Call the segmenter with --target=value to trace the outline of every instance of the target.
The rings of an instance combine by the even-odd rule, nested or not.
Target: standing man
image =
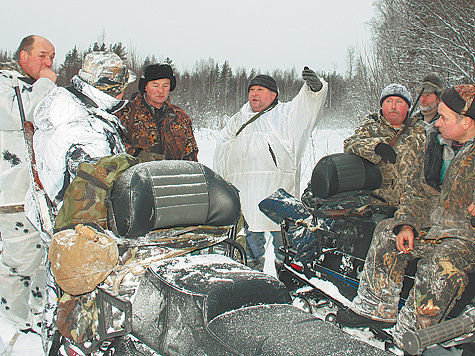
[[[305,67],[301,75],[305,83],[295,98],[291,102],[284,103],[278,102],[278,89],[275,79],[267,75],[258,75],[251,79],[248,85],[249,100],[238,113],[232,116],[219,135],[214,156],[214,169],[239,189],[243,214],[248,226],[249,233],[247,237],[250,250],[250,265],[262,271],[264,266],[265,242],[264,232],[270,232],[273,237],[276,268],[279,268],[283,261],[283,257],[277,250],[282,244],[280,227],[259,211],[258,203],[280,188],[284,189],[292,195],[300,195],[300,164],[310,136],[317,123],[318,115],[324,103],[327,91],[327,84],[320,79],[314,71]]]
[[[30,178],[18,102],[12,82],[13,76],[18,78],[26,120],[32,121],[33,112],[38,104],[55,86],[57,75],[51,69],[55,55],[55,48],[50,41],[41,36],[29,35],[22,40],[18,49],[18,61],[0,64],[0,146],[1,150],[0,171],[0,229],[2,245],[0,259],[0,315],[17,326],[21,331],[38,327],[33,321],[33,312],[40,312],[42,308],[44,276],[38,269],[41,263],[43,251],[39,235],[35,228],[27,219],[24,212],[25,195],[29,187]]]
[[[410,171],[417,157],[418,152],[423,148],[426,135],[425,126],[421,120],[408,118],[408,113],[412,103],[412,98],[408,90],[400,84],[390,84],[381,92],[380,103],[381,108],[378,113],[369,114],[353,135],[344,141],[344,151],[352,153],[379,165],[383,178],[381,187],[373,191],[392,205],[398,206],[400,198],[406,187]]]
[[[34,122],[37,127],[34,137],[34,145],[38,174],[46,193],[54,206],[58,207],[70,182],[74,179],[77,167],[83,162],[95,162],[101,157],[125,152],[125,148],[120,137],[120,133],[124,129],[114,113],[123,108],[126,102],[122,100],[123,93],[127,85],[135,80],[135,74],[130,71],[119,56],[111,52],[91,52],[86,55],[79,73],[71,79],[71,85],[65,88],[57,88],[48,95],[41,103],[35,113]]]
[[[429,137],[419,159],[415,164],[415,169],[394,218],[382,221],[377,227],[367,256],[358,291],[350,310],[338,312],[337,319],[341,325],[357,327],[362,326],[389,327],[396,324],[392,334],[396,345],[402,347],[402,336],[405,331],[422,329],[438,323],[444,320],[464,291],[468,283],[467,273],[475,272],[475,230],[470,221],[473,208],[475,181],[473,174],[475,167],[475,85],[467,84],[444,90],[438,109],[440,117],[435,124],[441,132],[438,136]],[[398,307],[405,269],[409,260],[420,258],[414,283],[404,307],[398,312]],[[438,182],[427,179],[427,162],[440,173]]]
[[[424,91],[421,96],[419,104],[420,110],[413,116],[417,119],[421,119],[425,122],[429,124],[437,121],[439,117],[438,110],[438,105],[440,102],[440,96],[445,89],[445,85],[437,72],[431,72],[424,77],[422,81],[421,86],[417,89],[419,94],[424,88]]]
[[[46,193],[55,208],[59,208],[67,188],[75,176],[78,166],[83,162],[95,163],[99,158],[126,152],[120,136],[123,127],[114,113],[124,107],[123,93],[127,85],[135,80],[135,74],[129,70],[119,56],[111,52],[91,52],[86,55],[79,73],[71,79],[71,85],[65,88],[56,88],[42,101],[35,112],[34,122],[37,127],[34,137],[34,148],[39,178],[43,185]],[[46,299],[43,318],[42,333],[43,350],[48,354],[52,344],[55,327],[53,320],[59,298],[50,268],[47,267]],[[29,203],[26,208],[29,214],[37,208]],[[44,244],[49,244],[48,238]]]
[[[127,131],[124,141],[128,153],[148,161],[160,159],[197,161],[198,148],[194,137],[191,120],[184,110],[169,101],[169,92],[174,90],[176,85],[176,78],[171,67],[167,64],[152,64],[145,69],[144,75],[140,78],[138,87],[139,91],[131,100],[124,109],[117,114]]]

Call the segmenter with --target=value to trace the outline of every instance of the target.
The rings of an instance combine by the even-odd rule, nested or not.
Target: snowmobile
[[[49,340],[49,325],[43,325],[50,355],[82,356],[193,355],[385,355],[386,353],[350,337],[333,325],[318,319],[291,304],[291,297],[285,285],[277,279],[246,267],[245,253],[234,241],[233,236],[240,213],[240,205],[237,190],[208,168],[196,162],[178,161],[162,161],[137,164],[123,173],[111,187],[98,181],[89,188],[103,187],[107,194],[107,231],[86,226],[74,230],[66,228],[53,234],[53,213],[36,171],[32,141],[34,129],[31,122],[26,121],[17,84],[16,90],[28,151],[28,157],[41,228],[46,235],[54,239],[56,234],[80,236],[91,246],[100,250],[102,241],[115,240],[119,264],[110,270],[98,270],[99,274],[110,272],[106,279],[85,294],[71,296],[61,291],[59,278],[55,278],[58,305],[55,316],[56,328],[53,340]],[[86,286],[91,289],[91,280],[96,278],[92,263],[89,267],[78,256],[84,256],[84,250],[67,258],[60,253],[56,256],[59,263],[65,262],[73,273],[63,286],[75,288]],[[240,251],[243,265],[226,256],[214,255],[189,255],[202,249],[214,247],[224,242],[231,246],[230,253],[234,257],[234,249]],[[65,252],[75,244],[71,243],[61,250]],[[89,196],[88,202],[98,203]],[[57,266],[50,266],[52,274]],[[57,243],[58,251],[63,247]],[[61,267],[55,270],[65,272]],[[63,326],[60,332],[60,318]]]
[[[324,156],[314,168],[311,180],[300,201],[281,188],[259,204],[260,210],[275,222],[280,224],[283,237],[283,246],[280,250],[285,257],[283,265],[278,274],[279,279],[286,285],[292,296],[294,304],[324,320],[338,325],[336,318],[337,311],[341,308],[348,308],[356,295],[367,252],[369,248],[374,230],[379,221],[392,217],[396,209],[385,203],[383,199],[371,192],[381,185],[381,174],[377,166],[357,156],[345,153]],[[473,312],[475,305],[475,288],[469,286],[449,315],[449,319],[460,315],[465,322],[463,328],[457,318],[437,325],[433,333],[430,328],[414,333],[409,333],[404,343],[407,352],[418,354],[431,345],[445,341],[444,347],[456,346],[465,350],[465,354],[475,354]],[[345,331],[379,348],[401,354],[403,353],[394,346],[389,329],[342,327]],[[414,281],[418,261],[412,261],[407,266],[399,307],[403,306]],[[475,276],[469,275],[471,286]],[[459,326],[454,333],[453,325]]]
[[[110,191],[108,213],[109,224],[122,255],[136,257],[137,263],[122,263],[90,294],[95,300],[76,304],[58,324],[58,354],[71,356],[100,355],[111,356],[150,355],[387,355],[387,353],[349,336],[330,323],[321,320],[293,305],[291,296],[285,285],[276,278],[245,266],[245,252],[234,243],[233,231],[240,214],[239,198],[236,189],[201,163],[180,161],[159,161],[138,164],[125,171],[117,180]],[[229,255],[198,252],[223,244],[230,246]],[[78,319],[90,321],[90,327],[85,329]],[[164,249],[161,254],[148,254],[150,250]],[[65,308],[58,307],[57,320]],[[147,251],[144,258],[137,258],[143,250]],[[95,306],[94,311],[84,309],[91,305]]]

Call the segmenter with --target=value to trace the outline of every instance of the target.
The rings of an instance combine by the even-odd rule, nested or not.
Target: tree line
[[[325,125],[332,127],[350,126],[355,127],[365,115],[378,109],[380,92],[386,85],[396,82],[405,85],[415,97],[417,88],[424,76],[431,71],[437,71],[449,86],[461,83],[473,83],[475,79],[475,2],[470,0],[375,0],[375,15],[369,24],[372,32],[371,39],[360,46],[348,48],[346,60],[347,68],[345,73],[329,72],[318,72],[330,85],[323,111]],[[231,68],[229,62],[219,63],[211,57],[197,61],[191,70],[176,68],[171,58],[166,57],[163,61],[173,66],[177,81],[177,87],[171,95],[172,102],[182,107],[191,117],[195,127],[221,128],[228,117],[236,112],[247,101],[247,83],[257,73],[256,69]],[[108,44],[101,40],[91,44],[88,49],[81,51],[75,46],[66,53],[64,60],[57,69],[59,86],[67,86],[70,80],[80,69],[84,55],[91,51],[109,50],[117,53],[138,76],[142,75],[145,67],[150,64],[159,62],[154,54],[143,57],[124,46],[122,42]],[[290,68],[265,72],[275,78],[279,87],[279,100],[290,101],[298,92],[303,84],[300,74],[301,69]],[[8,61],[16,56],[5,49],[0,49],[0,61]],[[137,81],[127,88],[125,97],[129,98],[137,89]]]

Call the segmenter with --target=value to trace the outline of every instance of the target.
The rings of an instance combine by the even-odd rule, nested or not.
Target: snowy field
[[[302,162],[301,192],[302,193],[311,177],[312,171],[318,160],[327,155],[343,151],[343,143],[344,139],[353,133],[353,129],[339,129],[335,130],[323,129],[315,130],[309,143]],[[199,150],[198,160],[212,169],[213,166],[213,154],[215,147],[216,137],[218,133],[216,130],[203,129],[195,134]]]
[[[319,130],[314,133],[305,153],[305,157],[302,163],[302,169],[301,192],[306,187],[307,183],[310,179],[313,168],[320,158],[331,153],[342,152],[343,148],[343,140],[352,133],[352,130],[338,129],[340,130]],[[34,334],[26,334],[20,333],[12,350],[8,346],[16,331],[12,325],[0,318],[0,356],[12,355],[13,356],[36,356],[42,355],[41,341],[39,336]],[[195,133],[199,149],[199,153],[198,157],[199,161],[211,168],[213,167],[213,155],[217,133],[215,130],[211,130],[203,129]],[[273,266],[272,247],[267,250],[268,262],[265,266],[265,271],[270,274],[275,275],[275,271]]]

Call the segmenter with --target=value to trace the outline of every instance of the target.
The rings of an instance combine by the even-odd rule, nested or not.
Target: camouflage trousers
[[[353,301],[351,309],[357,313],[379,321],[397,322],[392,332],[396,345],[400,346],[403,333],[409,330],[415,331],[443,321],[462,294],[468,283],[467,273],[475,272],[475,244],[471,241],[453,238],[440,239],[436,244],[433,240],[416,239],[414,245],[414,251],[409,254],[398,254],[396,247],[395,236],[391,228],[393,219],[382,220],[375,230],[372,242],[367,255],[357,295]],[[418,261],[414,285],[403,308],[398,312],[398,306],[406,267],[409,261],[417,258],[422,258]]]

